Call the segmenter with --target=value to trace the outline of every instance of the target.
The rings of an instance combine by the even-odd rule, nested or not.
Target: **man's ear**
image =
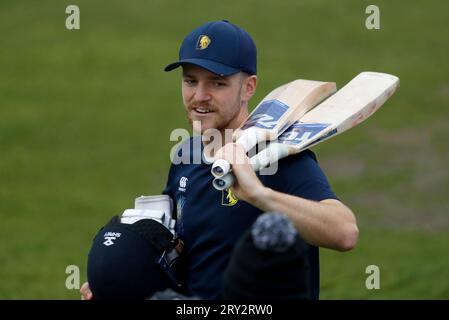
[[[247,75],[243,77],[242,86],[242,100],[248,102],[255,93],[257,85],[257,76],[255,75]]]

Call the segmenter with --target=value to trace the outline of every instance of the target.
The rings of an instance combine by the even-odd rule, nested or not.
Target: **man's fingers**
[[[248,163],[248,159],[245,151],[241,145],[234,143],[228,143],[219,150],[217,152],[216,159],[224,159],[230,163],[234,165],[238,165]]]
[[[91,300],[93,297],[93,295],[91,291],[87,282],[85,283],[84,283],[80,289],[81,296],[81,300]]]

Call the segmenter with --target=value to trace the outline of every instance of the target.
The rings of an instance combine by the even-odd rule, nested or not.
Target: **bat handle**
[[[240,144],[247,153],[251,148],[257,145],[258,142],[266,139],[266,133],[253,127],[245,130],[243,134],[236,140],[236,144]],[[225,175],[231,171],[231,166],[229,162],[223,159],[217,159],[213,164],[211,170],[212,175],[217,178]]]
[[[211,170],[212,175],[216,178],[220,178],[225,176],[231,172],[231,164],[227,161],[224,159],[217,159],[213,164]],[[254,171],[258,171],[261,168],[269,164],[268,161],[264,166],[263,164],[270,159],[266,160],[266,156],[262,155],[259,162],[255,162],[251,160],[259,160],[258,157],[254,156],[254,157],[250,159],[252,167],[253,167]],[[270,155],[270,153],[267,154]]]
[[[232,173],[228,173],[224,175],[225,176],[215,178],[212,183],[214,188],[219,191],[221,191],[230,188],[234,183],[235,179],[233,174]]]
[[[217,159],[213,164],[211,170],[212,175],[216,178],[219,178],[225,175],[230,172],[231,166],[229,162],[224,159]]]
[[[283,144],[277,143],[271,143],[268,147],[250,159],[250,163],[254,171],[256,172],[272,163],[277,161],[289,155],[289,150],[287,146]],[[212,183],[216,190],[221,191],[230,188],[234,184],[235,178],[231,171],[220,177],[215,178]]]
[[[250,162],[254,170],[254,171],[258,171],[263,168],[289,155],[289,148],[284,144],[275,142],[271,142],[268,147],[263,150],[251,158]]]

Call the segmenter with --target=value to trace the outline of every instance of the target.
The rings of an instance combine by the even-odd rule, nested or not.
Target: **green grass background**
[[[69,1],[0,1],[0,299],[79,299],[78,291],[65,289],[66,265],[79,265],[82,282],[86,280],[86,255],[96,230],[110,217],[131,206],[136,195],[159,193],[164,185],[169,164],[169,152],[174,143],[168,140],[173,128],[188,128],[181,101],[179,72],[163,73],[162,68],[177,58],[178,47],[187,31],[207,21],[226,18],[240,25],[252,34],[258,46],[259,60],[259,87],[252,106],[274,87],[297,78],[336,81],[340,87],[361,71],[370,70],[392,73],[401,77],[401,87],[387,104],[365,123],[345,134],[314,149],[337,195],[354,210],[361,228],[358,247],[346,254],[321,249],[321,298],[326,299],[449,299],[449,220],[448,137],[449,75],[448,58],[449,3],[437,0],[419,1],[275,1],[271,0],[245,1]],[[65,28],[65,7],[76,3],[81,9],[81,30],[70,31]],[[377,4],[381,11],[381,30],[367,30],[365,9],[368,4]],[[380,290],[367,290],[365,267],[375,264],[380,268]]]

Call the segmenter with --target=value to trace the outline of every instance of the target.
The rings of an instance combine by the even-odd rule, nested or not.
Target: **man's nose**
[[[210,99],[211,97],[211,96],[205,84],[201,84],[201,82],[197,87],[195,93],[195,99],[198,101],[206,101]]]

